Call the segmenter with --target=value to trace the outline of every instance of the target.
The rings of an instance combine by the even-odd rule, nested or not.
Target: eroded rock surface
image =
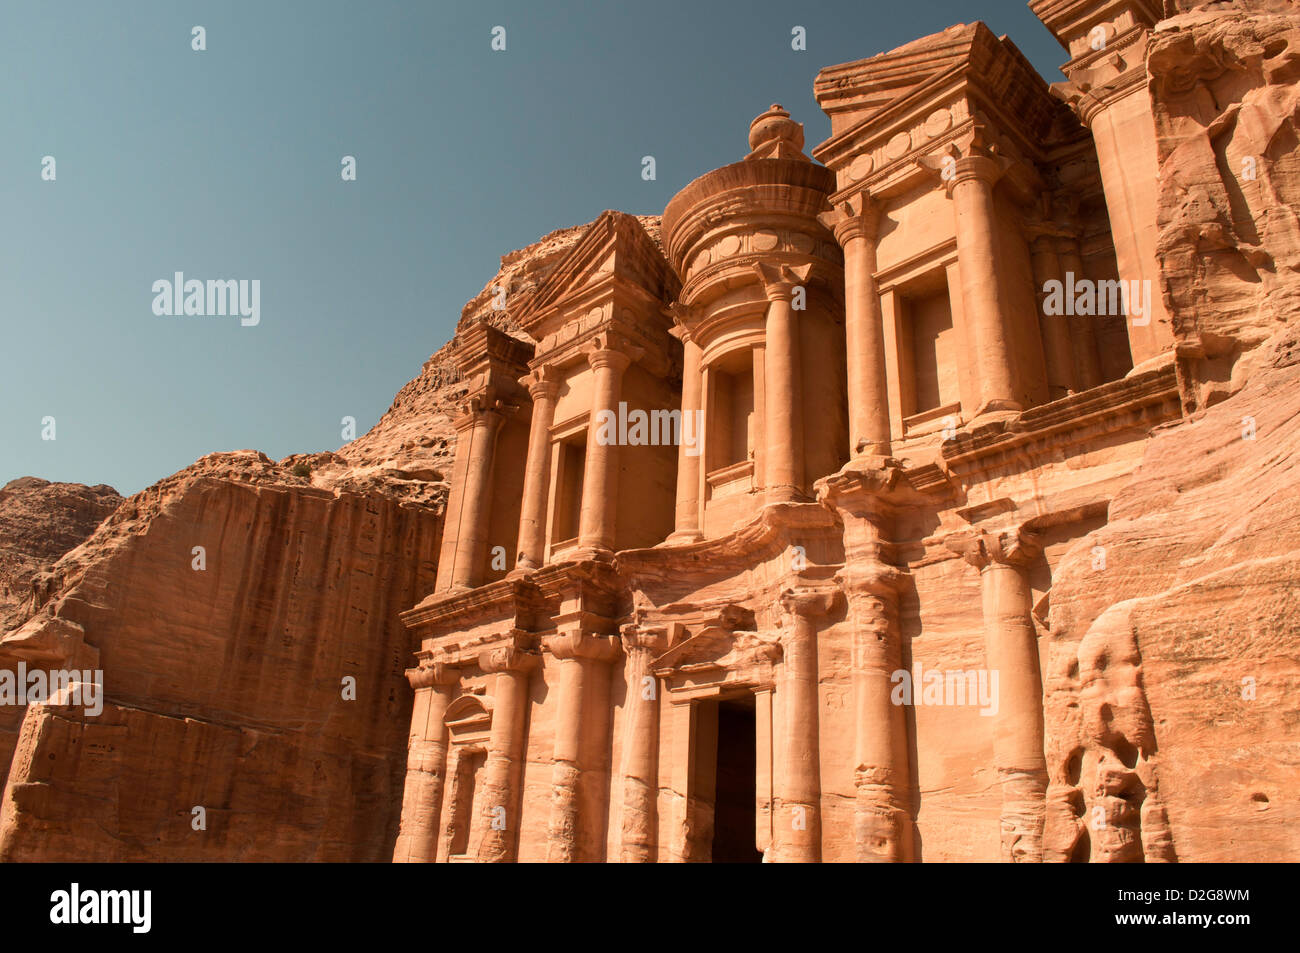
[[[1080,542],[1060,563],[1052,589],[1046,713],[1052,788],[1049,792],[1048,853],[1058,859],[1171,860],[1219,861],[1295,856],[1296,805],[1286,792],[1300,766],[1295,697],[1300,688],[1300,587],[1300,514],[1295,503],[1300,471],[1300,331],[1291,328],[1246,358],[1250,381],[1242,391],[1198,416],[1154,435],[1132,480],[1111,503],[1108,524]],[[1109,822],[1093,827],[1094,811]]]
[[[4,631],[29,605],[40,576],[55,560],[85,540],[123,499],[112,487],[104,485],[90,487],[71,483],[54,483],[34,477],[23,477],[11,481],[0,490],[0,631]]]

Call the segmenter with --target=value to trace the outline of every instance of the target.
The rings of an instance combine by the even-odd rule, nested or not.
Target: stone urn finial
[[[769,109],[754,119],[750,125],[749,144],[752,151],[746,159],[775,158],[795,158],[808,160],[802,151],[804,143],[803,125],[792,120],[789,113],[779,104],[772,104]]]

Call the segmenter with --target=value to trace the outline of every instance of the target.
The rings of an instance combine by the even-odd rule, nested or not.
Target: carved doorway
[[[716,707],[717,741],[714,762],[714,819],[711,858],[713,863],[760,863],[763,857],[756,845],[756,741],[757,727],[754,695],[746,694],[710,703]]]

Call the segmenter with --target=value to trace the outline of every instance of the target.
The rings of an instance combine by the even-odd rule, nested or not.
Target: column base
[[[689,545],[704,540],[702,532],[695,530],[689,531],[676,531],[671,534],[659,545],[664,547],[681,546]]]
[[[792,486],[784,485],[782,486],[769,486],[764,489],[764,505],[769,505],[777,503],[800,503],[813,502],[813,498],[800,488]]]
[[[1005,399],[990,399],[981,404],[965,428],[968,431],[987,423],[1013,419],[1018,416],[1024,411],[1024,407],[1017,401]]]
[[[851,460],[855,461],[861,458],[882,457],[889,457],[891,453],[891,443],[887,440],[874,441],[864,438],[858,441],[855,450],[851,456]]]
[[[605,547],[580,544],[577,548],[564,553],[564,561],[575,561],[612,562],[614,558],[614,551]]]

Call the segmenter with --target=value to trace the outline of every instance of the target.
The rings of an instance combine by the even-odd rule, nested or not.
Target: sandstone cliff
[[[1160,23],[1147,49],[1147,67],[1160,166],[1159,248],[1163,290],[1173,321],[1186,405],[1191,410],[1219,400],[1243,386],[1237,360],[1286,325],[1300,308],[1300,153],[1297,130],[1300,108],[1300,8],[1285,0],[1241,0],[1232,4],[1177,4],[1187,10]]]
[[[6,630],[23,612],[33,598],[33,587],[45,569],[61,556],[85,540],[92,532],[123,500],[112,487],[104,485],[91,487],[68,483],[54,483],[33,477],[24,477],[10,481],[0,491],[0,632]]]
[[[1251,379],[1241,391],[1195,418],[1155,434],[1131,483],[1111,503],[1107,525],[1087,537],[1062,560],[1052,586],[1046,712],[1051,779],[1047,847],[1055,859],[1207,861],[1294,857],[1300,851],[1299,814],[1288,791],[1300,763],[1295,697],[1300,690],[1300,588],[1300,520],[1295,489],[1300,480],[1300,329],[1291,328],[1248,356]]]
[[[1160,244],[1163,285],[1174,323],[1186,418],[1154,433],[1137,471],[1110,504],[1107,523],[1073,548],[1058,567],[1052,586],[1045,690],[1049,774],[1046,860],[1134,861],[1284,859],[1300,853],[1299,815],[1289,791],[1300,763],[1295,699],[1300,683],[1295,647],[1300,643],[1300,515],[1296,503],[1300,471],[1300,333],[1294,322],[1300,299],[1300,143],[1297,138],[1300,68],[1300,8],[1280,0],[1248,0],[1234,4],[1177,4],[1184,11],[1160,24],[1148,49],[1148,72],[1161,160]]]

